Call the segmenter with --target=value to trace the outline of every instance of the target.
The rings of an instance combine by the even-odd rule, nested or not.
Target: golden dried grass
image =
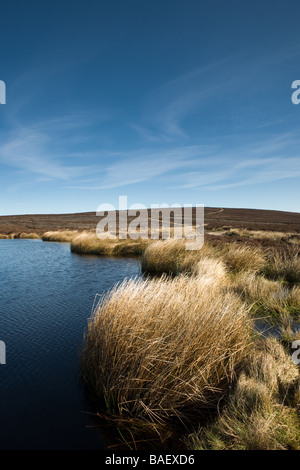
[[[123,240],[115,239],[99,239],[95,233],[82,233],[71,240],[71,250],[73,253],[89,255],[112,256],[138,256],[142,254],[151,241],[152,240],[136,239],[138,240],[127,239]]]
[[[227,399],[226,405],[214,422],[198,432],[192,433],[187,439],[188,447],[194,450],[281,450],[300,450],[300,425],[297,413],[296,404],[299,397],[299,372],[280,343],[275,338],[261,339],[250,352],[245,367],[240,375],[233,392]]]
[[[77,236],[79,232],[77,231],[68,231],[64,230],[66,231],[50,231],[46,232],[42,235],[42,239],[43,241],[54,242],[65,242],[69,243]]]
[[[82,356],[82,373],[89,387],[99,400],[103,399],[111,413],[123,414],[157,421],[176,416],[182,419],[192,419],[198,412],[216,404],[234,378],[239,365],[252,345],[249,320],[244,304],[233,294],[224,292],[218,280],[213,280],[209,275],[189,277],[180,276],[172,280],[164,278],[153,280],[126,280],[103,297],[90,322],[85,338]]]

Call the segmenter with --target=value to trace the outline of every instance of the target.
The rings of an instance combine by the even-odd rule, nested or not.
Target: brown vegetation
[[[211,269],[206,268],[204,273],[190,278],[182,276],[170,280],[166,278],[147,280],[126,280],[103,297],[90,321],[82,356],[82,365],[83,375],[89,387],[100,402],[105,403],[108,412],[137,417],[159,422],[173,418],[190,421],[210,407],[216,406],[217,402],[226,392],[228,386],[234,379],[241,362],[249,352],[252,343],[250,321],[245,305],[232,293],[224,292],[218,280],[211,276],[216,263],[212,262]]]
[[[265,248],[260,244],[215,238],[205,241],[203,249],[196,251],[186,251],[184,240],[155,241],[145,245],[141,263],[145,272],[163,276],[152,280],[124,281],[101,300],[91,320],[84,345],[82,366],[85,379],[97,400],[110,416],[142,420],[153,425],[169,422],[167,429],[158,431],[165,436],[173,429],[168,420],[176,418],[185,423],[186,430],[196,425],[200,428],[184,440],[189,449],[300,449],[299,407],[300,387],[299,372],[291,360],[290,347],[299,334],[300,311],[299,260],[299,248],[281,239],[279,247]],[[250,318],[262,318],[276,326],[281,343],[276,338],[262,339],[249,333]],[[163,277],[167,274],[174,278]]]
[[[235,386],[233,393],[228,396],[223,409],[219,411],[217,418],[210,424],[189,435],[187,442],[188,447],[194,450],[229,450],[233,449],[248,450],[300,450],[300,423],[297,408],[299,404],[299,372],[282,346],[275,338],[257,340],[255,347],[250,353]]]
[[[138,280],[126,280],[102,297],[93,314],[86,333],[82,355],[82,373],[100,411],[111,419],[120,419],[137,432],[154,429],[163,442],[166,436],[175,435],[174,421],[184,424],[185,444],[190,449],[300,449],[299,405],[300,393],[299,369],[291,362],[291,346],[293,341],[300,338],[300,214],[236,209],[205,209],[206,234],[203,248],[198,251],[187,251],[185,240],[99,239],[96,235],[95,228],[99,218],[92,214],[73,214],[58,216],[20,216],[0,219],[0,238],[42,238],[46,241],[70,242],[72,253],[105,256],[140,256],[144,275],[155,276]],[[257,325],[257,318],[271,324],[277,338],[261,338],[251,325]]]
[[[77,235],[78,237],[78,231],[47,231],[49,232],[45,232],[42,236],[42,241],[55,242],[65,242],[70,243]]]
[[[113,256],[140,256],[144,251],[151,241],[142,239],[134,240],[128,239],[124,240],[112,239],[107,239],[103,240],[99,239],[95,233],[83,233],[78,235],[71,240],[71,251],[74,253],[86,255]]]
[[[295,213],[278,211],[247,209],[214,208],[204,207],[206,230],[209,231],[221,230],[221,231],[241,229],[251,231],[267,231],[300,234],[300,213]],[[80,232],[85,231],[94,231],[97,224],[101,218],[97,216],[95,212],[85,212],[87,213],[63,214],[47,214],[8,216],[0,216],[0,233],[7,235],[13,233],[27,233],[34,232],[40,235],[47,231],[72,231],[76,230]],[[129,217],[129,224],[134,217]],[[149,209],[147,217],[151,217]]]

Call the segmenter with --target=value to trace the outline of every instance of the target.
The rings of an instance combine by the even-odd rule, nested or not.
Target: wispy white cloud
[[[242,187],[279,181],[285,179],[300,178],[300,156],[299,158],[273,159],[269,164],[262,169],[258,167],[249,175],[245,177],[244,175],[239,172],[240,167],[236,167],[233,175],[236,181],[217,185],[204,186],[206,190],[224,190],[236,187]],[[223,181],[226,181],[224,177]]]
[[[211,190],[218,190],[250,185],[299,176],[299,158],[295,149],[299,148],[300,140],[295,133],[283,133],[266,137],[261,136],[259,142],[254,141],[255,136],[246,135],[243,146],[222,136],[211,143],[203,134],[194,140],[195,145],[188,145],[192,139],[190,133],[184,128],[184,121],[194,113],[200,113],[210,100],[217,102],[217,97],[225,93],[229,96],[253,77],[253,62],[247,62],[247,67],[242,67],[237,59],[227,58],[196,69],[164,84],[150,93],[143,106],[141,119],[134,122],[125,120],[130,127],[139,134],[145,144],[140,150],[128,151],[113,151],[113,143],[109,152],[105,152],[100,143],[97,150],[87,144],[93,133],[88,131],[89,127],[120,116],[117,110],[94,110],[51,117],[22,126],[17,112],[11,114],[12,130],[7,139],[0,144],[0,161],[5,164],[35,175],[36,180],[46,182],[54,179],[67,182],[68,187],[89,190],[115,188],[149,181],[163,177],[166,187],[176,187],[189,190],[200,188]],[[76,147],[77,143],[85,143],[88,150],[84,151],[85,145]],[[238,143],[243,138],[240,133]],[[275,60],[272,56],[268,63]],[[75,158],[79,165],[74,164]],[[266,60],[264,66],[269,65]]]
[[[224,151],[220,153],[220,149],[216,152],[211,160],[211,164],[215,165],[212,169],[203,167],[192,172],[181,174],[182,183],[178,186],[186,189],[225,190],[231,188],[274,182],[284,179],[291,179],[300,177],[300,156],[297,150],[300,146],[300,140],[292,134],[283,134],[272,139],[268,139],[255,144],[249,143],[239,147]],[[292,150],[295,146],[296,150]]]
[[[170,142],[171,140],[170,136],[167,135],[159,132],[157,130],[155,131],[152,130],[139,124],[129,123],[128,124],[129,126],[141,136],[144,142],[155,143]]]
[[[14,132],[8,140],[0,145],[0,161],[5,164],[30,173],[41,175],[48,178],[63,180],[69,180],[75,177],[82,175],[82,172],[87,170],[87,167],[81,166],[65,165],[60,161],[59,157],[51,152],[48,147],[50,140],[50,136],[31,128],[22,128]]]
[[[202,105],[208,102],[222,89],[227,91],[234,90],[234,86],[237,82],[237,77],[228,71],[223,73],[221,77],[219,71],[224,65],[229,63],[231,59],[225,58],[211,64],[200,67],[189,73],[185,74],[167,82],[151,92],[145,101],[141,121],[137,123],[130,124],[139,134],[147,140],[165,141],[166,139],[177,138],[177,137],[187,139],[189,135],[182,126],[182,122],[190,115],[200,110]]]
[[[270,121],[270,109],[266,115],[260,115],[257,109],[249,110],[249,97],[253,96],[253,102],[257,103],[257,94],[260,99],[262,109],[264,105],[264,97],[268,98],[270,85],[269,79],[275,79],[270,74],[280,70],[288,59],[294,56],[299,56],[299,51],[295,48],[284,48],[268,55],[253,54],[250,49],[242,55],[229,56],[201,66],[191,71],[166,82],[151,91],[141,104],[141,118],[129,124],[145,142],[164,142],[168,139],[174,142],[181,140],[188,142],[191,137],[191,127],[186,125],[186,120],[193,116],[197,116],[200,123],[211,118],[211,125],[215,125],[218,121],[218,111],[220,102],[225,106],[223,124],[232,119],[231,124],[245,129],[250,121],[253,130],[267,128],[278,125],[284,121],[283,117],[277,115]],[[198,129],[201,133],[201,123]]]
[[[97,169],[93,161],[100,153],[90,150],[86,151],[82,150],[89,144],[95,135],[95,123],[99,126],[104,122],[112,119],[116,114],[110,109],[91,109],[69,113],[64,115],[44,117],[44,119],[27,120],[25,125],[19,115],[9,111],[9,118],[6,124],[6,132],[2,131],[0,142],[0,163],[16,168],[25,174],[36,175],[36,181],[51,181],[55,179],[68,181],[94,173]],[[74,165],[74,160],[80,163]]]
[[[114,154],[115,162],[102,169],[101,174],[98,179],[100,184],[92,184],[96,179],[89,180],[87,185],[81,185],[77,187],[80,189],[91,189],[89,190],[114,188],[147,181],[164,174],[168,174],[175,171],[191,168],[197,163],[197,159],[201,154],[204,158],[208,151],[208,146],[186,146],[188,147],[175,148],[166,150],[158,149],[150,151],[143,149],[133,152],[120,152]],[[109,153],[105,156],[109,157]]]
[[[300,174],[300,156],[299,158],[275,159],[270,160],[269,163],[258,163],[251,165],[251,173],[243,171],[246,168],[239,164],[234,165],[229,169],[223,168],[216,172],[206,173],[205,171],[195,172],[191,174],[183,174],[182,179],[186,182],[178,187],[188,189],[202,189],[211,191],[216,190],[224,190],[236,187],[241,187],[260,184],[264,184],[285,179],[299,178]]]
[[[288,133],[271,139],[261,140],[255,144],[249,143],[235,147],[234,143],[225,147],[220,144],[185,146],[166,150],[160,149],[147,150],[143,149],[133,152],[120,152],[110,156],[114,162],[103,167],[98,177],[79,182],[77,188],[90,190],[115,188],[153,180],[157,186],[159,178],[165,188],[179,188],[189,190],[193,189],[218,190],[264,183],[290,178],[294,178],[300,176],[300,158],[297,154],[291,155],[290,146],[294,146],[297,139]]]

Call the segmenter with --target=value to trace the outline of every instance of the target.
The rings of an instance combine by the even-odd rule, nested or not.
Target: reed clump
[[[85,337],[82,355],[82,375],[100,410],[106,409],[106,415],[123,422],[136,420],[160,427],[160,431],[177,429],[169,424],[175,420],[185,425],[185,429],[199,428],[185,440],[190,449],[300,449],[299,403],[300,391],[299,372],[291,360],[291,343],[300,336],[294,329],[299,319],[300,289],[298,285],[299,251],[297,245],[272,245],[272,251],[248,243],[206,241],[201,250],[186,251],[186,240],[171,240],[146,241],[140,251],[143,271],[162,277],[136,280],[126,280],[101,298],[91,317]],[[121,243],[125,254],[129,245],[140,241],[99,240],[94,234],[83,234],[72,241],[74,252],[79,244],[79,253],[112,255],[121,252]],[[252,329],[252,317],[259,317],[276,325],[282,343],[273,338],[260,338]]]
[[[105,405],[108,413],[140,418],[150,421],[162,422],[176,418],[182,421],[193,421],[198,414],[207,413],[207,409],[216,406],[217,401],[228,391],[228,387],[233,381],[240,366],[252,346],[251,327],[247,309],[237,296],[224,290],[218,279],[213,279],[211,275],[203,274],[198,276],[154,279],[126,280],[114,288],[101,299],[89,323],[85,337],[82,355],[82,374],[90,390],[99,402]]]
[[[174,275],[175,274],[192,272],[199,261],[206,257],[218,259],[224,263],[229,271],[235,274],[239,272],[248,271],[256,272],[262,269],[266,262],[265,256],[260,248],[234,243],[228,243],[215,246],[209,243],[204,243],[203,247],[199,250],[186,250],[186,241],[170,239],[165,241],[158,241],[152,244],[146,249],[142,259],[142,268],[144,272],[160,274],[165,273]]]
[[[272,279],[277,279],[285,281],[291,284],[296,284],[300,283],[300,249],[296,244],[282,251],[273,251],[269,254],[268,258],[268,262],[265,266],[263,271],[266,276]]]
[[[71,250],[73,253],[90,255],[111,256],[138,256],[142,254],[151,241],[142,239],[132,240],[134,239],[126,239],[122,240],[116,239],[99,239],[95,233],[81,233],[71,240]]]
[[[230,286],[231,282],[228,276],[228,272],[225,265],[222,260],[211,258],[207,256],[200,259],[197,263],[193,265],[192,270],[192,275],[197,277],[201,279],[201,278],[210,279],[212,283],[218,283],[220,287],[223,286]]]
[[[22,239],[39,239],[42,237],[36,233],[20,233],[19,238]]]
[[[227,266],[229,270],[235,274],[248,271],[257,272],[262,270],[266,263],[266,259],[263,251],[259,248],[246,245],[242,245],[237,243],[228,243],[223,245],[219,248],[218,255],[224,262]]]
[[[215,253],[214,248],[208,244],[204,244],[201,250],[192,250],[190,251],[186,250],[186,241],[184,240],[168,239],[170,240],[156,241],[149,246],[148,246],[143,255],[141,262],[143,271],[148,273],[159,274],[165,273],[171,275],[176,275],[180,273],[191,273],[195,268],[198,262],[205,257],[213,257]]]
[[[79,232],[77,231],[47,231],[49,232],[45,232],[42,236],[42,241],[55,242],[64,242],[69,243],[77,236]]]
[[[252,304],[252,311],[257,315],[270,316],[270,320],[278,321],[278,320],[286,315],[290,315],[294,316],[296,320],[300,320],[300,286],[292,286],[292,287],[285,283],[265,278],[264,276],[251,272],[244,272],[235,277],[234,287],[236,292],[240,294],[245,302]]]

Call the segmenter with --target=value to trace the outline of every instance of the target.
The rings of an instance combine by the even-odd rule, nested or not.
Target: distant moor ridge
[[[209,232],[213,231],[242,228],[249,230],[262,230],[275,231],[287,233],[300,233],[300,213],[267,210],[247,209],[215,208],[205,207],[204,214],[205,230]],[[63,214],[50,214],[0,216],[0,233],[3,234],[33,233],[42,234],[46,231],[68,230],[89,231],[95,230],[97,223],[102,219],[93,212],[87,212],[85,213]],[[148,208],[148,219],[151,219],[151,210]],[[135,218],[136,217],[128,217],[128,223]],[[193,211],[193,223],[195,223],[195,211]]]

